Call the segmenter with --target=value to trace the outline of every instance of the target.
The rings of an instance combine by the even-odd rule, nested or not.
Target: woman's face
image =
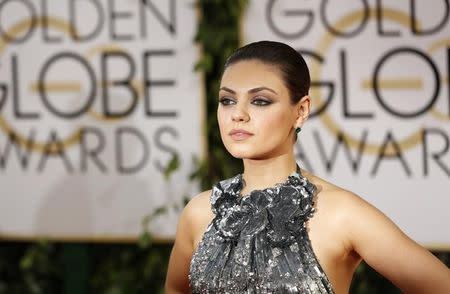
[[[289,93],[282,80],[278,69],[274,66],[266,64],[256,60],[238,62],[229,66],[225,71],[222,77],[219,93],[219,101],[217,116],[221,137],[226,148],[233,156],[238,158],[263,159],[277,156],[292,151],[295,127],[300,126],[304,119],[303,114],[305,108],[301,106],[305,99],[295,105],[291,104]],[[309,97],[305,95],[307,102],[309,112]]]

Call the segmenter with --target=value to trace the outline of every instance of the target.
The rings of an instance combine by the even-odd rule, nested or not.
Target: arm
[[[416,243],[407,236],[386,216],[380,211],[359,197],[349,192],[343,192],[342,196],[345,215],[344,219],[348,229],[347,236],[354,251],[358,253],[369,265],[406,293],[450,293],[450,270],[427,250]]]
[[[189,281],[188,278],[190,262],[193,251],[193,243],[190,230],[192,227],[190,223],[190,203],[182,211],[177,227],[177,231],[173,248],[172,249],[169,261],[165,284],[165,293],[169,294],[190,293]]]
[[[175,241],[172,250],[169,261],[165,285],[165,293],[169,294],[186,293],[191,293],[188,277],[192,255],[195,249],[195,237],[201,236],[205,230],[212,216],[209,199],[212,190],[208,190],[203,192],[196,196],[186,205],[181,214],[179,219]]]

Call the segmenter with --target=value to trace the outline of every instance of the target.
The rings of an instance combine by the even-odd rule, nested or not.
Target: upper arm
[[[380,211],[356,195],[346,191],[343,196],[346,216],[345,220],[348,230],[348,237],[353,248],[371,267],[394,283],[398,287],[408,293],[450,293],[450,270],[433,255],[427,250],[412,240],[405,234],[386,216]]]
[[[201,210],[201,203],[208,194],[209,196],[209,191],[205,191],[192,199],[184,208],[179,218],[175,240],[171,253],[169,261],[165,284],[165,293],[190,293],[188,274],[189,274],[190,263],[194,249],[194,234],[198,224],[199,210]]]

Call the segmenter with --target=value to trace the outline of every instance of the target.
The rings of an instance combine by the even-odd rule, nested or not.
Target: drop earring
[[[300,127],[296,127],[295,130],[295,140],[296,142],[298,138],[298,134],[301,130],[301,128]]]

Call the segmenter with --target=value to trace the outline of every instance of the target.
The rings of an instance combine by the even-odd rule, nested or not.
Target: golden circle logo
[[[356,149],[360,148],[361,142],[356,138],[350,134],[334,120],[329,112],[321,112],[319,118],[327,129],[336,136],[341,133],[349,147]],[[341,31],[344,31],[365,16],[369,19],[375,19],[377,10],[372,8],[367,10],[360,10],[352,12],[342,17],[331,26]],[[383,79],[378,82],[378,88],[397,89],[420,89],[424,86],[421,79]],[[385,18],[406,27],[410,24],[410,19],[408,15],[400,11],[387,8],[383,8],[382,13]],[[421,142],[423,131],[422,127],[399,141],[398,145],[401,150],[411,149]],[[337,37],[327,32],[320,40],[316,49],[321,54],[325,56]],[[377,154],[382,146],[374,143],[366,143],[362,152],[369,154]],[[321,89],[317,87],[311,89],[311,94],[321,108],[325,103],[322,97]],[[321,69],[318,64],[314,63],[311,67],[311,77],[315,80],[320,80],[321,73]],[[448,46],[450,40],[445,40],[434,43],[429,51],[432,52],[444,46]],[[448,116],[439,112],[433,107],[431,112],[434,117],[444,120],[449,120]],[[391,145],[387,145],[385,151],[386,156],[391,156],[399,152]],[[371,81],[365,80],[361,82],[362,89],[372,89],[374,86]],[[416,27],[420,27],[420,23],[416,23]]]
[[[0,129],[4,131],[5,134],[15,138],[17,143],[22,147],[36,152],[60,153],[65,149],[75,144],[79,143],[81,131],[80,129],[75,130],[72,134],[65,138],[58,144],[53,144],[49,146],[48,143],[30,141],[17,130],[13,128],[9,122],[4,117],[0,116]],[[46,25],[67,34],[71,34],[75,31],[69,24],[59,18],[51,17],[39,17],[32,20],[28,19],[20,21],[13,25],[6,31],[6,35],[14,37],[17,36],[31,27],[35,26],[37,27]],[[4,51],[9,43],[5,40],[0,39],[0,56]],[[62,85],[62,88],[67,88],[66,85]]]
[[[56,154],[80,142],[80,137],[82,129],[78,128],[60,142],[56,143],[46,143],[30,140],[16,129],[12,125],[6,118],[0,115],[0,130],[14,139],[23,148],[36,152]],[[73,26],[61,19],[49,16],[27,19],[19,21],[6,30],[4,35],[9,37],[0,40],[0,56],[5,51],[11,40],[17,37],[22,33],[36,27],[47,26],[71,36],[76,40],[78,34]],[[51,81],[41,85],[35,82],[31,82],[30,86],[28,87],[31,92],[73,92],[78,94],[82,92],[82,85],[78,82],[71,81],[67,82],[62,81],[54,82]],[[98,54],[107,53],[126,53],[125,49],[115,45],[99,45],[88,50],[83,57],[91,58]],[[122,119],[121,117],[106,117],[96,112],[89,107],[87,114],[92,118],[98,121],[107,123],[116,122]],[[143,81],[137,80],[131,81],[131,87],[138,97],[142,97],[144,89]],[[112,81],[102,80],[96,82],[95,87],[104,89],[112,84]],[[6,100],[6,91],[4,97]]]
[[[432,54],[436,52],[438,49],[445,48],[449,48],[450,46],[450,38],[446,38],[448,39],[445,39],[433,42],[431,45],[428,49],[428,53]],[[433,117],[439,120],[446,122],[450,121],[450,116],[438,111],[435,106],[431,109],[431,113]],[[449,77],[446,77],[441,81],[445,84],[449,85]]]

